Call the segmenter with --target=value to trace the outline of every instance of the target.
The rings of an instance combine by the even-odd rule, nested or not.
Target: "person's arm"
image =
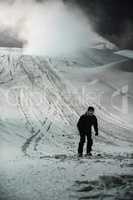
[[[98,136],[98,121],[95,115],[94,125],[95,135]]]
[[[82,116],[81,116],[78,121],[77,126],[78,129],[81,134],[82,128]]]

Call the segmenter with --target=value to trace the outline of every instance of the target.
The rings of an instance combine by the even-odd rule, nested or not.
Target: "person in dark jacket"
[[[87,147],[86,151],[87,155],[91,156],[93,154],[91,154],[93,142],[92,138],[92,134],[91,130],[93,125],[95,131],[95,135],[98,136],[98,122],[96,116],[94,114],[95,110],[94,107],[90,106],[85,114],[82,115],[78,121],[77,126],[78,129],[80,134],[80,140],[78,149],[78,153],[79,157],[82,157],[83,153],[83,149],[86,137],[87,139]]]

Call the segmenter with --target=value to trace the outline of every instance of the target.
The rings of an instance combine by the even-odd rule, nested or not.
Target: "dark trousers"
[[[87,154],[91,152],[92,150],[93,141],[91,135],[92,134],[81,134],[80,136],[80,140],[78,149],[78,153],[81,154],[83,153],[83,149],[86,138],[87,138],[87,143],[86,152]]]

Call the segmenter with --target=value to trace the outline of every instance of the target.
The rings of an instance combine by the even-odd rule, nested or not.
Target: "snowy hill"
[[[132,80],[133,76],[132,69],[132,61],[111,53],[107,60],[107,52],[99,54],[100,50],[88,54],[92,56],[86,64],[81,65],[82,58],[78,60],[75,58],[71,59],[65,58],[61,59],[53,58],[47,58],[24,55],[18,51],[13,52],[6,50],[1,50],[0,55],[0,149],[1,147],[0,158],[1,162],[0,175],[3,181],[7,183],[9,178],[14,188],[5,188],[3,184],[3,198],[6,197],[6,190],[10,199],[38,199],[42,200],[44,195],[49,199],[69,199],[69,194],[73,195],[70,191],[64,192],[77,177],[82,181],[84,176],[82,171],[86,171],[88,167],[88,159],[78,162],[76,157],[74,156],[77,152],[77,147],[79,138],[76,126],[77,121],[80,115],[84,113],[89,105],[94,105],[99,122],[100,136],[94,139],[94,155],[95,160],[90,160],[91,170],[85,174],[91,179],[96,178],[106,172],[108,175],[110,163],[112,167],[111,173],[123,173],[130,174],[131,168],[125,165],[128,158],[129,165],[132,157],[133,139],[133,128],[132,124],[133,114],[133,97]],[[40,171],[38,177],[37,183],[33,183],[32,179],[34,179],[36,175],[30,176],[29,192],[23,184],[19,185],[19,178],[15,177],[15,174],[24,173],[21,178],[27,177],[27,173],[36,172],[38,166]],[[61,169],[65,171],[66,177],[62,179],[60,172]],[[56,164],[56,158],[64,162],[64,167],[61,163]],[[103,156],[100,161],[96,155],[101,153]],[[37,192],[31,190],[32,184],[36,187]],[[122,170],[120,164],[121,159],[123,159],[122,165],[125,166]],[[13,171],[14,175],[9,173],[10,167]],[[43,192],[43,183],[47,189]],[[57,186],[56,191],[54,191],[54,184]],[[77,172],[72,170],[77,166]],[[52,194],[48,187],[50,183]],[[113,163],[117,160],[116,167]],[[2,177],[2,173],[8,174]],[[24,187],[21,192],[20,186]],[[33,171],[29,168],[31,164]],[[17,171],[13,170],[15,166]],[[44,159],[43,163],[40,158]],[[93,60],[93,67],[92,67],[92,58]],[[109,159],[109,163],[105,161]],[[99,165],[95,164],[99,161]],[[42,165],[45,169],[44,173]],[[102,159],[105,160],[102,164]],[[26,195],[22,196],[23,192]],[[39,191],[41,194],[39,198]]]

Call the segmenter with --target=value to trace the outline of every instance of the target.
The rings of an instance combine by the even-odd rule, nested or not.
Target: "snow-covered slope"
[[[113,114],[114,114],[118,117],[125,120],[125,124],[126,122],[129,127],[129,121],[131,125],[132,123],[132,110],[133,100],[132,96],[133,96],[132,80],[133,76],[132,67],[133,61],[124,59],[123,60],[99,67],[98,67],[91,69],[80,67],[78,71],[77,68],[75,68],[70,66],[66,69],[62,71],[60,66],[56,67],[59,71],[65,78],[70,80],[70,81],[74,86],[80,90],[85,90],[85,95],[93,96],[93,98],[95,102],[108,110],[108,113]]]
[[[54,146],[64,152],[66,146],[68,146],[63,143],[67,141],[62,137],[69,137],[76,122],[77,113],[73,110],[72,110],[70,105],[66,102],[65,95],[67,95],[67,89],[65,84],[54,70],[53,70],[45,59],[37,58],[32,58],[31,56],[13,55],[1,55],[1,78],[0,80],[1,84],[1,123],[2,129],[4,125],[5,132],[2,131],[1,136],[4,140],[9,139],[18,144],[18,138],[16,141],[16,134],[21,137],[19,139],[25,138],[25,141],[21,143],[21,149],[25,152],[25,154],[32,141],[34,144],[32,149],[36,151],[37,146],[39,142],[44,142],[46,146],[46,153],[50,152],[50,144],[53,146],[51,154],[54,150]],[[1,141],[2,145],[3,143],[2,139]],[[71,140],[69,139],[71,145]]]
[[[118,56],[119,55],[124,56],[124,57],[133,59],[133,50],[131,50],[125,49],[127,50],[123,50],[115,52]]]
[[[125,73],[122,67],[128,64],[122,61],[118,64],[114,64],[102,68],[94,69],[72,66],[74,70],[70,70],[72,65],[67,65],[67,67],[62,69],[66,70],[67,74],[59,70],[58,67],[61,64],[55,66],[52,61],[48,59],[17,54],[1,55],[1,56],[1,74],[0,78],[1,86],[1,93],[5,95],[1,97],[1,125],[5,132],[2,132],[1,136],[5,140],[10,139],[18,145],[19,144],[18,139],[20,140],[21,150],[25,153],[31,154],[40,152],[44,154],[59,153],[76,153],[78,132],[76,128],[76,124],[79,117],[86,109],[91,104],[95,105],[97,114],[99,118],[100,136],[99,142],[105,146],[107,142],[113,145],[125,143],[127,149],[127,143],[130,141],[132,145],[132,129],[127,122],[132,122],[132,97],[130,99],[129,109],[131,112],[120,116],[119,107],[117,112],[111,104],[112,102],[107,97],[111,98],[114,92],[118,89],[128,84],[130,97],[132,93],[132,73],[128,72]],[[121,94],[117,96],[116,103],[119,104],[121,98]],[[0,141],[3,145],[3,140]],[[131,65],[130,61],[127,62]],[[100,151],[103,150],[101,147]]]
[[[89,62],[87,66],[81,66],[79,61],[76,60],[35,57],[20,54],[21,52],[6,52],[2,50],[0,53],[0,159],[1,165],[0,170],[0,174],[3,199],[27,199],[38,199],[43,200],[45,195],[46,199],[72,199],[77,198],[86,199],[85,193],[80,193],[83,183],[86,179],[85,185],[93,187],[91,180],[97,178],[99,175],[108,174],[108,177],[104,176],[97,182],[97,187],[104,182],[105,186],[114,173],[123,173],[130,174],[131,170],[132,154],[133,142],[132,111],[133,107],[132,94],[132,81],[133,75],[131,66],[132,62],[116,55],[115,60],[111,57],[102,67],[99,67],[97,60],[106,58],[102,53],[102,57],[95,55],[93,58],[94,67]],[[99,137],[94,139],[94,158],[89,163],[90,167],[88,172],[88,159],[78,160],[76,156],[79,137],[76,125],[80,115],[84,113],[89,105],[95,106],[99,122]],[[124,179],[121,175],[114,180]],[[79,194],[75,191],[74,187],[78,188]],[[103,155],[100,158],[96,155],[99,153]],[[97,199],[100,198],[103,192],[101,192]],[[93,195],[96,195],[96,191],[92,191]],[[130,177],[126,176],[127,183]],[[115,196],[118,191],[113,191]],[[125,183],[124,188],[128,187]],[[10,175],[10,169],[13,171]],[[120,102],[123,103],[121,108]],[[23,178],[25,181],[20,182]],[[106,189],[103,186],[102,190]],[[6,197],[6,190],[8,194]]]

